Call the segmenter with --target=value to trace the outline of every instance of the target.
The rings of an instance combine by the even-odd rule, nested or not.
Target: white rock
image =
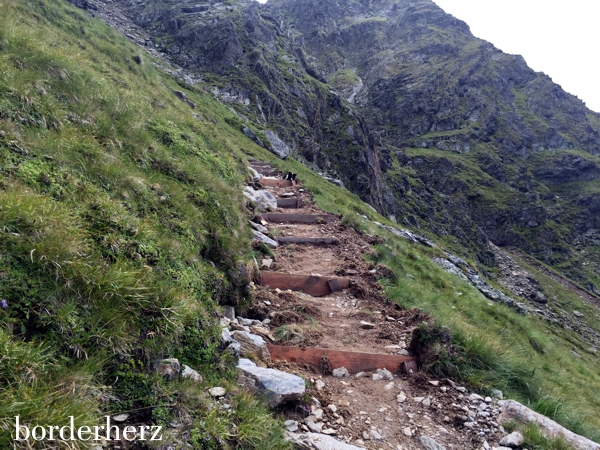
[[[319,421],[321,421],[323,418],[323,413],[324,413],[322,409],[317,409],[311,414]]]
[[[270,362],[270,355],[267,348],[267,344],[262,337],[243,331],[234,331],[231,335],[233,339],[240,344],[240,348],[239,352],[241,356],[251,356],[256,355],[261,360],[265,362]]]
[[[428,396],[428,398],[424,399],[422,403],[424,407],[425,406],[428,407],[431,405],[431,400]]]
[[[270,407],[274,407],[285,402],[298,400],[305,392],[306,387],[303,379],[295,375],[286,373],[278,370],[258,367],[251,361],[241,357],[237,366],[240,371],[239,380],[240,384],[244,385],[263,396]]]
[[[437,387],[439,385],[439,381],[434,380],[430,380],[429,383],[430,384],[435,387]]]
[[[288,431],[294,432],[298,430],[298,422],[294,420],[289,420],[285,422],[284,421],[284,425]]]
[[[209,388],[209,392],[212,397],[221,397],[225,395],[227,393],[226,392],[225,388],[221,387],[214,387],[210,389]]]
[[[252,230],[253,238],[254,242],[255,241],[261,242],[273,248],[277,248],[279,245],[276,241],[270,238],[264,234],[259,232],[260,231]]]
[[[318,391],[320,391],[324,389],[326,385],[325,384],[322,380],[317,380],[315,383],[315,389]]]
[[[444,447],[431,438],[427,436],[421,436],[417,439],[422,446],[424,450],[445,450],[445,447]]]
[[[375,430],[370,430],[369,433],[369,437],[373,440],[383,441],[385,439]]]
[[[403,429],[403,434],[407,436],[408,437],[412,437],[413,434],[411,429],[410,427],[406,427],[404,428]]]
[[[360,324],[361,328],[366,329],[371,329],[375,328],[375,324],[369,323],[371,322],[361,321]]]
[[[338,410],[336,405],[334,404],[330,404],[326,407],[333,413],[337,413],[337,409]]]
[[[127,420],[130,416],[128,413],[124,413],[118,415],[112,416],[112,420],[113,420],[116,422],[123,422]]]
[[[398,403],[402,403],[406,401],[407,397],[407,396],[404,392],[400,392],[402,393],[398,394],[396,398]]]
[[[375,374],[373,375],[377,374],[381,376],[381,378],[380,379],[392,381],[394,378],[392,373],[386,369],[385,368],[383,369],[377,369]]]
[[[412,400],[417,403],[422,403],[424,399],[424,397],[413,397]]]
[[[515,448],[519,447],[524,441],[524,437],[520,432],[516,431],[508,435],[503,437],[499,442],[500,445],[508,447]]]
[[[268,211],[277,209],[277,201],[275,197],[269,192],[265,190],[260,190],[254,192],[254,198],[257,204],[258,208]]]
[[[201,375],[195,370],[186,365],[183,365],[183,370],[180,375],[184,378],[188,378],[197,383],[199,383],[203,381],[203,379]]]
[[[323,423],[317,421],[316,417],[315,417],[311,415],[307,417],[304,421],[305,425],[312,431],[316,433],[320,433],[324,425]]]
[[[337,368],[332,371],[332,375],[337,378],[340,378],[349,377],[350,375],[348,371],[345,367],[341,367]]]

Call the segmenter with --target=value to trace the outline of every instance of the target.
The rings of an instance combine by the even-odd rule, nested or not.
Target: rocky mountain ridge
[[[465,23],[449,15],[431,1],[388,0],[381,2],[349,0],[331,2],[272,0],[264,5],[251,1],[208,2],[116,0],[105,4],[109,10],[121,11],[152,39],[145,42],[203,80],[200,84],[231,106],[242,121],[273,131],[290,147],[292,156],[316,170],[341,180],[345,186],[384,214],[408,226],[428,230],[465,255],[474,255],[484,273],[498,266],[493,253],[486,250],[488,240],[499,246],[515,246],[550,265],[559,265],[573,279],[593,286],[598,283],[596,252],[580,252],[597,242],[600,163],[600,115],[587,109],[582,101],[560,89],[547,75],[534,72],[520,56],[505,54],[491,44],[474,37]]]

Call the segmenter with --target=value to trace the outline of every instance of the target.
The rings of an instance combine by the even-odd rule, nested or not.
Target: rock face
[[[499,402],[501,409],[501,413],[498,419],[498,423],[502,423],[510,421],[514,421],[522,423],[533,423],[540,427],[543,433],[550,438],[554,438],[561,437],[569,443],[574,448],[580,450],[600,450],[600,445],[588,439],[578,435],[563,427],[552,420],[542,415],[537,413],[513,400],[503,400]]]
[[[246,386],[264,396],[267,403],[270,407],[275,407],[285,402],[298,400],[305,393],[305,384],[303,378],[277,370],[258,367],[251,361],[242,357],[237,366],[240,371],[240,383]]]
[[[447,14],[431,0],[338,1],[334,3],[314,0],[271,0],[265,5],[249,0],[183,5],[165,0],[115,0],[114,4],[154,37],[158,50],[192,72],[210,73],[215,82],[204,87],[236,111],[237,119],[244,117],[265,131],[270,143],[264,142],[245,124],[241,129],[248,137],[281,157],[293,156],[356,194],[386,216],[392,216],[405,226],[426,228],[436,234],[455,236],[483,265],[496,266],[494,254],[485,247],[489,239],[497,246],[516,246],[549,264],[574,261],[565,271],[579,282],[586,274],[572,246],[600,241],[600,182],[600,115],[587,109],[582,101],[564,91],[544,74],[533,71],[520,56],[505,54],[489,43],[474,37],[465,23]],[[591,189],[569,188],[568,183],[582,183]]]

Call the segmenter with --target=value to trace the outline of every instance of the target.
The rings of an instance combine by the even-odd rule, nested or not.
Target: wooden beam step
[[[286,237],[279,237],[278,240],[279,244],[293,243],[294,244],[308,244],[316,246],[337,245],[338,241],[333,238],[308,238]]]
[[[364,371],[372,371],[385,368],[393,373],[398,372],[402,369],[408,371],[407,368],[415,372],[417,368],[416,363],[416,358],[412,356],[395,355],[344,351],[309,347],[305,348],[267,344],[267,347],[271,356],[271,360],[278,361],[285,361],[302,365],[310,365],[320,371],[322,359],[326,356],[332,369],[345,367],[349,373],[354,374]]]
[[[328,277],[317,276],[297,275],[265,271],[260,271],[260,285],[264,286],[268,286],[273,289],[278,288],[284,290],[300,291],[314,297],[329,295],[332,291],[329,281],[336,279],[341,289],[347,289],[350,284],[350,280],[346,278],[338,278],[334,276]]]
[[[287,198],[277,199],[277,206],[281,208],[302,208],[303,204],[302,199],[298,197],[299,198]]]
[[[334,215],[320,214],[321,215],[301,214],[288,214],[268,213],[264,213],[259,216],[267,222],[282,223],[295,223],[306,224],[329,223],[333,222],[338,218]]]
[[[295,185],[291,180],[270,179],[266,178],[261,178],[260,180],[259,178],[259,182],[262,186],[277,187],[289,187]]]

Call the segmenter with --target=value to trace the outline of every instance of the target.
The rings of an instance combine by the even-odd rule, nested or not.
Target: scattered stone
[[[439,381],[431,380],[430,379],[429,384],[430,384],[435,387],[437,387],[439,385]]]
[[[392,381],[394,378],[392,373],[386,369],[377,369],[375,373],[373,374],[372,379],[376,381],[385,380],[387,380]]]
[[[112,415],[112,419],[117,422],[123,422],[127,420],[130,416],[130,414],[126,413],[125,413],[117,415],[113,416]]]
[[[333,404],[329,404],[327,407],[331,412],[335,414],[336,412],[337,414],[337,410],[338,410],[336,405],[332,403]]]
[[[500,445],[512,448],[516,448],[520,446],[524,441],[524,437],[520,432],[516,431],[508,435],[503,437],[499,442]]]
[[[439,444],[434,440],[431,438],[427,436],[420,436],[418,439],[419,442],[425,450],[446,450],[445,447]]]
[[[184,378],[188,378],[197,383],[201,383],[203,380],[202,376],[195,370],[186,365],[183,365],[183,370],[180,375]]]
[[[227,393],[226,392],[225,388],[221,387],[214,387],[210,389],[209,388],[209,392],[212,397],[221,397],[225,395]]]
[[[306,388],[304,380],[300,377],[277,370],[258,367],[251,361],[242,357],[237,364],[240,371],[239,383],[244,385],[264,396],[267,403],[270,407],[275,407],[282,403],[298,400],[304,393]]]
[[[265,190],[259,190],[254,192],[254,198],[256,202],[259,209],[268,211],[277,209],[277,200],[274,195],[269,192]]]
[[[388,391],[389,390],[393,389],[394,385],[394,382],[392,382],[388,383],[388,384],[384,386],[384,390]]]
[[[262,262],[262,267],[266,268],[270,268],[273,263],[273,259],[269,258],[264,258],[266,259],[262,259],[261,264]]]
[[[325,384],[322,380],[317,380],[315,383],[315,388],[318,392],[319,391],[323,390],[326,385]]]
[[[267,329],[263,327],[257,326],[253,326],[249,328],[253,333],[260,336],[264,338],[266,338],[275,343],[276,339],[272,333]]]
[[[492,398],[491,397],[487,397],[483,400],[487,403],[491,403],[492,402]]]
[[[360,321],[360,324],[361,328],[366,329],[371,329],[375,328],[375,324],[373,324],[369,322],[364,321]]]
[[[422,403],[424,407],[425,406],[427,407],[431,406],[431,400],[428,396],[428,398],[424,399]]]
[[[407,349],[402,349],[397,352],[398,355],[407,356],[409,355],[409,353]]]
[[[397,400],[398,403],[402,403],[406,401],[407,397],[407,395],[403,392],[402,392],[396,396]]]
[[[388,316],[387,315],[386,320],[390,322],[395,322],[396,320],[396,319],[390,316]]]
[[[270,355],[266,343],[262,337],[243,331],[235,331],[231,334],[233,339],[240,344],[240,348],[239,352],[241,356],[249,357],[254,356],[258,357],[261,361],[270,362]]]
[[[284,422],[284,425],[288,431],[293,432],[297,431],[298,429],[298,422],[294,420],[286,420],[288,421]]]
[[[333,435],[337,434],[337,431],[335,429],[329,428],[324,428],[321,432],[326,435]]]
[[[170,358],[161,360],[157,363],[155,368],[160,376],[166,378],[167,381],[171,381],[179,375],[181,368],[180,364],[178,360],[174,358]]]
[[[323,413],[324,413],[322,409],[318,409],[314,411],[313,411],[312,415],[319,421],[321,421],[323,418]]]
[[[341,367],[337,368],[332,371],[332,375],[337,378],[340,378],[349,377],[350,375],[348,371],[345,367]]]
[[[360,447],[345,443],[331,436],[325,434],[309,433],[297,433],[287,432],[285,437],[298,448],[304,450],[364,450],[364,447]],[[364,444],[362,441],[360,445]]]
[[[258,231],[254,230],[252,230],[253,238],[254,241],[257,241],[265,244],[273,248],[277,248],[279,245],[276,241],[263,234]]]
[[[253,229],[254,228],[257,231],[265,235],[267,235],[269,232],[268,228],[260,224],[250,221],[249,222],[249,223]]]
[[[413,434],[411,428],[409,427],[404,427],[402,431],[404,432],[402,433],[408,437],[412,437]]]
[[[383,441],[384,439],[382,435],[380,434],[375,430],[371,430],[370,429],[369,434],[370,439],[374,440]]]
[[[355,373],[355,378],[360,378],[366,374],[365,372],[360,372],[356,374]]]
[[[578,311],[574,310],[573,313],[576,317],[581,318],[585,317],[586,316],[582,313]]]
[[[312,415],[309,415],[304,421],[305,425],[312,431],[316,433],[320,433],[323,428],[324,424],[322,422],[318,422],[316,417]]]

